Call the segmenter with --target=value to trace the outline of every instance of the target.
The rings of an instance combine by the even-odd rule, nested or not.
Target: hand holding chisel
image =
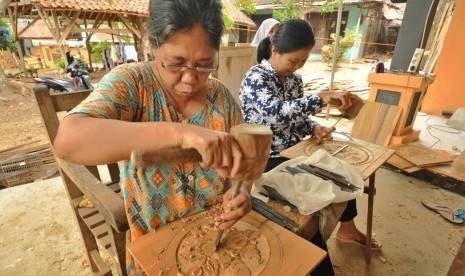
[[[223,233],[223,230],[219,230],[218,235],[215,242],[215,251],[217,250],[220,244]],[[240,192],[242,188],[243,182],[244,181],[240,180],[235,190],[233,197],[234,198],[239,195]]]

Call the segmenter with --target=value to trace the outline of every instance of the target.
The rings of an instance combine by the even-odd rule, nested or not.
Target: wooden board
[[[373,102],[367,101],[361,109],[354,122],[351,132],[351,136],[362,140],[384,146],[388,146],[389,142],[391,138],[397,123],[401,114],[402,108],[398,106],[390,105],[377,102]]]
[[[422,168],[417,167],[417,166],[409,161],[403,158],[396,154],[393,154],[387,161],[388,163],[408,173],[410,173],[421,170]]]
[[[306,275],[314,269],[322,260],[326,256],[326,252],[311,243],[287,230],[268,220],[254,211],[253,210],[233,227],[240,230],[242,228],[254,229],[265,236],[269,247],[269,258],[263,257],[264,267],[261,271],[253,271],[251,275]],[[177,262],[178,247],[181,248],[180,244],[191,231],[206,227],[213,222],[211,210],[190,217],[178,220],[174,222],[159,228],[155,232],[147,234],[128,244],[127,247],[129,251],[139,263],[147,275],[179,275],[180,271]],[[226,246],[227,241],[227,233],[226,230],[220,246],[219,253],[222,246]],[[212,237],[216,238],[217,229],[212,228],[210,231]],[[192,254],[203,254],[202,249],[193,250]],[[233,254],[238,254],[239,258],[245,258],[241,254],[241,249]],[[216,253],[211,254],[205,254],[205,258],[209,257],[214,258]],[[228,275],[224,272],[219,275]]]
[[[320,145],[316,145],[316,138],[310,138],[299,143],[292,147],[281,152],[281,156],[288,158],[293,158],[301,156],[309,156],[319,149],[327,150],[331,154],[343,146],[347,144],[350,146],[337,154],[336,157],[344,160],[357,168],[360,172],[363,179],[366,180],[385,162],[393,155],[395,151],[372,143],[358,140],[351,141],[343,140],[336,140],[325,142]]]
[[[419,167],[435,166],[435,165],[451,163],[454,159],[450,157],[440,153],[417,142],[413,142],[415,143],[410,143],[399,145],[396,150],[396,154],[404,158]]]

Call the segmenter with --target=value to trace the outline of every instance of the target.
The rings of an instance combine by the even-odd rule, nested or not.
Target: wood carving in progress
[[[388,159],[396,151],[375,144],[358,140],[351,141],[345,140],[336,140],[324,142],[323,144],[317,145],[315,138],[310,138],[299,143],[281,152],[281,156],[288,158],[293,158],[301,156],[310,156],[319,149],[323,149],[332,154],[346,145],[349,145],[336,154],[335,157],[339,158],[356,167],[360,172],[363,179],[366,179]]]
[[[220,206],[218,205],[205,212],[179,220],[159,228],[154,233],[150,233],[128,244],[128,249],[148,275],[273,275],[281,275],[285,272],[289,275],[306,275],[324,258],[325,252],[304,239],[281,227],[252,211],[230,229],[225,230],[222,238],[220,247],[215,251],[215,240],[218,233],[218,227],[219,223],[216,219],[220,211]]]

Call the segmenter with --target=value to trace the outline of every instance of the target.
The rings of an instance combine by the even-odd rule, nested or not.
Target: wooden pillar
[[[135,22],[138,27],[140,34],[139,39],[140,37],[140,46],[141,54],[144,60],[147,61],[148,59],[147,43],[148,41],[148,33],[145,28],[144,26],[144,22],[142,17],[137,17],[135,20]]]
[[[17,26],[18,22],[17,17],[17,7],[16,5],[14,11],[9,7],[8,6],[8,11],[10,24],[13,30],[14,35],[14,39],[16,43],[18,53],[20,60],[20,64],[21,72],[23,72],[26,77],[27,72],[24,60],[23,49],[17,34]]]
[[[65,66],[69,65],[68,63],[66,54],[64,50],[63,43],[63,41],[61,44],[59,43],[61,38],[60,28],[57,15],[55,11],[52,11],[53,19],[54,23],[55,39],[58,45],[60,52],[65,64]]]

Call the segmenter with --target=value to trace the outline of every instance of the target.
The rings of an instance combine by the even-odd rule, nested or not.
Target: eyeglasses
[[[215,71],[217,71],[219,66],[217,64],[216,66],[211,68],[205,67],[190,67],[186,65],[180,65],[166,64],[162,61],[161,60],[161,64],[163,68],[172,72],[184,72],[188,69],[198,73],[211,73]]]
[[[202,67],[198,66],[194,67],[190,67],[186,65],[182,65],[166,64],[162,61],[161,60],[161,64],[163,68],[172,72],[184,72],[188,70],[188,69],[193,71],[197,73],[211,73],[217,71],[219,67],[219,64],[213,67]],[[219,62],[219,52],[218,50],[217,62]]]

